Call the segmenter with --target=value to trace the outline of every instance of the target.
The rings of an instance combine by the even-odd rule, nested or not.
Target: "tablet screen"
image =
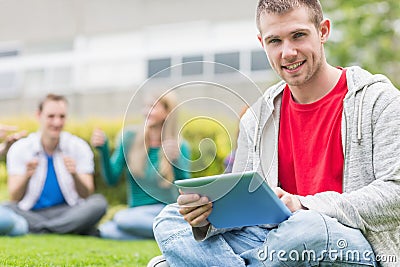
[[[290,211],[276,195],[260,175],[256,172],[246,172],[242,173],[234,173],[182,180],[175,181],[175,184],[185,193],[196,193],[209,198],[213,203],[213,209],[208,219],[211,224],[217,228],[225,228],[269,224],[278,224],[286,219],[291,215]]]

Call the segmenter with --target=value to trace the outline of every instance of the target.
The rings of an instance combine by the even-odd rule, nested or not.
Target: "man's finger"
[[[200,195],[196,194],[182,194],[178,197],[177,202],[179,206],[184,206],[188,204],[199,200],[200,199]]]
[[[199,207],[195,209],[191,212],[185,215],[184,214],[184,219],[189,222],[192,223],[196,224],[201,222],[205,220],[207,217],[201,215],[205,214],[209,214],[211,212],[212,208],[212,203],[207,203],[209,204],[205,205]]]
[[[286,194],[287,192],[280,188],[280,187],[277,187],[273,188],[273,189],[275,193],[278,197],[279,198],[280,198]]]
[[[178,203],[180,207],[195,207],[202,206],[211,202],[209,200],[207,197],[201,197],[197,194],[188,194],[186,195],[182,195],[178,197]]]

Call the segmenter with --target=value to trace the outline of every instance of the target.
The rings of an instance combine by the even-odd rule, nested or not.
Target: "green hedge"
[[[187,122],[182,130],[182,137],[187,140],[191,149],[192,169],[193,171],[191,176],[195,177],[211,175],[222,173],[224,170],[223,160],[230,152],[233,146],[232,136],[237,136],[230,134],[235,124],[233,121],[226,129],[214,121],[205,119],[198,119]],[[109,138],[112,150],[121,131],[122,121],[118,120],[100,119],[91,119],[86,121],[80,121],[72,120],[66,126],[66,130],[81,137],[88,142],[94,128],[100,128],[104,130]],[[106,186],[102,179],[98,162],[100,157],[94,148],[95,160],[95,177],[96,191],[105,195],[111,205],[126,204],[126,182],[124,177],[115,187],[110,187]],[[23,118],[16,119],[2,120],[2,123],[16,125],[21,129],[26,129],[29,133],[37,130],[38,126],[35,120]],[[0,160],[0,200],[8,199],[6,182],[7,176],[4,158]]]

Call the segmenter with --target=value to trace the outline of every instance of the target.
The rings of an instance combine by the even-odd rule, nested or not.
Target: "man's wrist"
[[[202,225],[194,227],[195,229],[196,227],[199,231],[204,232],[206,233],[208,230],[211,224],[207,221],[205,225]]]
[[[208,224],[203,226],[197,227],[192,227],[197,230],[197,231],[203,238],[206,237],[211,226],[211,225],[209,222]]]

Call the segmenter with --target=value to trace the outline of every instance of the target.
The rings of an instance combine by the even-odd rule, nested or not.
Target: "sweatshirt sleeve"
[[[349,171],[348,176],[355,183],[362,184],[363,179],[373,181],[366,186],[362,186],[357,190],[340,194],[335,192],[324,192],[312,196],[300,197],[301,204],[310,209],[319,211],[337,219],[343,224],[365,231],[372,231],[376,232],[385,231],[389,231],[398,228],[400,224],[400,129],[400,96],[397,94],[391,97],[385,96],[385,106],[378,102],[373,104],[377,106],[380,104],[384,107],[379,110],[375,110],[376,115],[370,117],[371,121],[364,123],[368,123],[372,126],[371,133],[371,151],[369,155],[355,154],[350,154],[357,162],[358,166],[357,171]],[[371,177],[362,177],[364,169],[368,169]],[[368,136],[364,136],[362,142],[368,142]],[[372,165],[365,162],[372,157]]]
[[[100,154],[101,170],[103,178],[106,184],[113,186],[117,184],[121,177],[122,172],[126,166],[123,148],[123,144],[120,138],[111,156],[110,155],[108,138],[104,145],[98,148]]]

